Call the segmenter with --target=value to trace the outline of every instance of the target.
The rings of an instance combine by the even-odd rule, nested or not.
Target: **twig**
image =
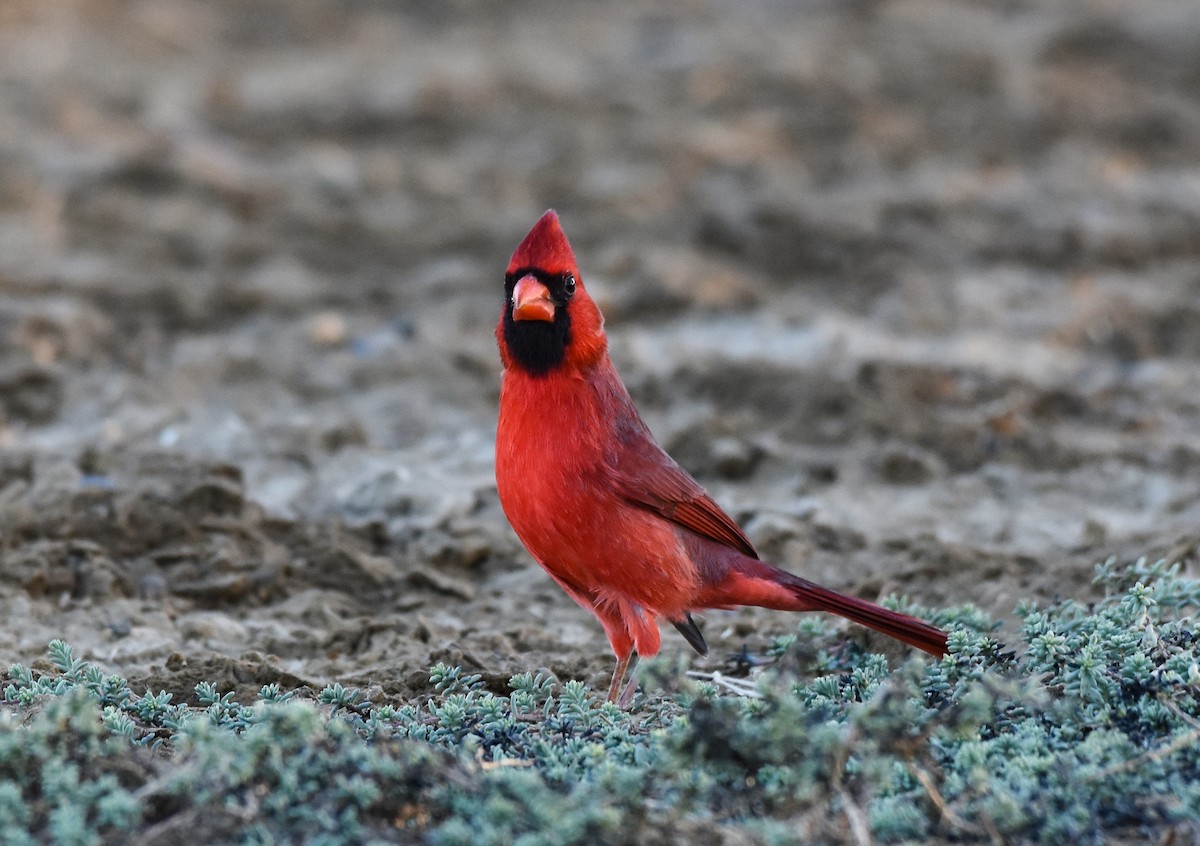
[[[1200,740],[1200,728],[1196,728],[1165,745],[1152,749],[1126,760],[1105,768],[1087,777],[1085,781],[1092,782],[1134,769],[1147,762],[1157,761],[1170,756],[1184,748],[1188,747]]]
[[[839,783],[835,785],[838,795],[841,800],[843,812],[849,824],[855,843],[859,846],[872,846],[872,841],[866,816],[862,810],[853,799],[849,792]]]
[[[942,816],[950,825],[960,830],[973,834],[979,834],[979,828],[964,820],[948,806],[938,790],[931,775],[923,768],[914,763],[910,762],[908,766]]]
[[[843,744],[834,761],[830,776],[831,786],[841,800],[843,813],[847,820],[855,843],[859,846],[872,846],[872,842],[868,819],[844,785],[843,779],[849,755],[857,740],[858,730],[852,725],[844,740]]]
[[[486,771],[499,768],[510,767],[523,768],[533,766],[533,761],[513,758],[505,758],[500,760],[488,761],[482,761],[479,763],[480,769]]]
[[[756,686],[750,681],[727,677],[716,671],[709,673],[704,673],[696,671],[688,671],[686,677],[709,681],[741,697],[759,699],[763,698],[763,694],[757,690]]]
[[[1162,704],[1175,714],[1180,719],[1195,729],[1200,729],[1200,721],[1185,712],[1172,702],[1168,701],[1162,701],[1160,697]]]

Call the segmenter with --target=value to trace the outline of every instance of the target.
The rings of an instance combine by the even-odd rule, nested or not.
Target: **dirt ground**
[[[1089,597],[1095,561],[1145,555],[1195,562],[1200,529],[1200,18],[1193,0],[962,0],[555,3],[389,3],[366,0],[4,0],[0,23],[0,661],[34,661],[55,636],[136,684],[188,697],[201,678],[250,697],[263,683],[369,685],[388,697],[424,694],[432,662],[462,663],[497,684],[528,668],[603,685],[612,661],[601,631],[525,555],[499,511],[491,468],[499,369],[493,336],[508,254],[544,208],[556,207],[608,322],[614,357],[645,417],[667,448],[744,524],[766,557],[832,586],[869,597],[895,591],[932,606],[973,602],[1008,619],[1020,598]],[[795,626],[788,614],[739,610],[705,615],[710,668]],[[668,626],[666,653],[689,651]]]

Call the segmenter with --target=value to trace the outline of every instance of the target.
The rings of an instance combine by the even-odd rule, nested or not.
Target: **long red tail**
[[[820,610],[833,613],[877,631],[938,657],[944,656],[948,651],[946,633],[930,624],[911,616],[886,609],[874,603],[838,592],[801,578],[762,561],[741,557],[732,573],[720,582],[704,604],[708,607],[729,607],[733,605],[753,605],[781,610],[802,611]]]
[[[831,612],[889,636],[938,657],[944,656],[947,652],[947,633],[917,618],[884,608],[871,602],[837,592],[789,574],[790,578],[782,581],[784,585],[792,590],[797,598],[819,610]]]

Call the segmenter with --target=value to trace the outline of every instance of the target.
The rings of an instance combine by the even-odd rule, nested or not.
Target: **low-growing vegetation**
[[[1106,598],[1087,606],[1071,601],[1017,608],[1022,642],[1001,646],[994,622],[972,607],[937,612],[905,606],[951,630],[951,654],[939,662],[916,658],[893,668],[814,615],[771,647],[772,662],[750,679],[690,678],[660,660],[644,676],[650,694],[623,713],[580,684],[528,674],[513,677],[508,695],[489,693],[479,678],[441,664],[431,669],[429,699],[400,705],[368,701],[360,691],[333,684],[314,697],[266,686],[255,703],[240,703],[206,683],[197,685],[195,703],[174,702],[166,693],[135,693],[125,681],[81,660],[61,641],[50,644],[51,671],[9,668],[0,712],[0,842],[82,844],[142,842],[271,843],[424,842],[438,844],[913,842],[1089,842],[1200,837],[1200,657],[1192,614],[1200,604],[1200,582],[1163,563],[1119,566],[1110,561],[1096,568]]]

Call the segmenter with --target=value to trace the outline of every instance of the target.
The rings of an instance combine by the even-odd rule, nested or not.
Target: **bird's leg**
[[[632,653],[632,660],[629,670],[628,677],[620,693],[615,700],[618,707],[622,709],[628,708],[631,703],[637,688],[636,673],[636,669],[638,661],[638,657],[637,653]]]
[[[631,663],[636,667],[637,656],[635,652],[622,658],[618,658],[607,695],[606,701],[614,703],[618,701],[618,693],[621,689],[621,683]]]
[[[606,701],[611,702],[616,702],[617,696],[620,686],[631,660],[632,653],[622,658],[618,658],[609,687]]]

